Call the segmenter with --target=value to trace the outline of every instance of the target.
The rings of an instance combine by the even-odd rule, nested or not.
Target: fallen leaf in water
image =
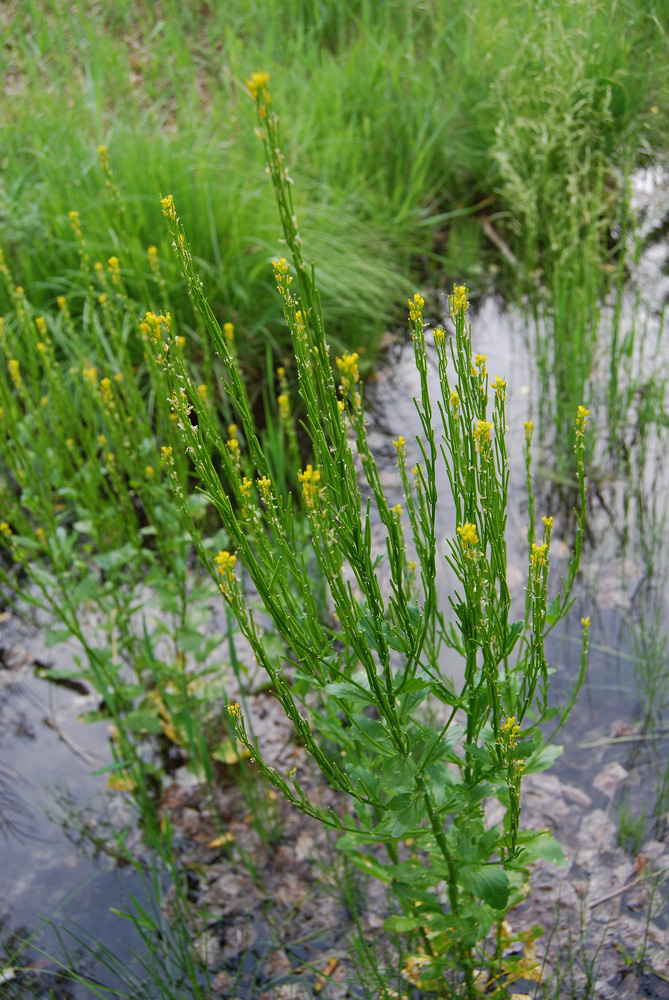
[[[219,847],[234,841],[234,837],[230,832],[226,832],[210,841],[206,846],[209,848],[214,848]]]

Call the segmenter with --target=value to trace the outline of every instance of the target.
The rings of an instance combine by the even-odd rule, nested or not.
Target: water
[[[592,796],[595,806],[606,802],[591,782],[604,766],[617,761],[628,773],[613,804],[618,817],[637,824],[628,837],[631,849],[648,836],[666,836],[669,797],[667,697],[669,693],[666,642],[668,615],[664,596],[667,480],[663,421],[647,425],[643,442],[627,433],[628,464],[610,463],[601,426],[589,488],[589,531],[577,591],[581,595],[570,619],[550,643],[550,664],[556,668],[554,697],[565,697],[578,668],[581,613],[592,619],[590,665],[582,695],[560,738],[566,747],[556,773]],[[49,817],[78,813],[93,832],[104,832],[104,818],[117,827],[133,822],[123,797],[106,793],[106,776],[91,773],[110,761],[106,724],[81,725],[76,717],[97,705],[88,691],[57,686],[35,675],[38,664],[69,667],[75,650],[66,646],[44,650],[41,633],[22,630],[10,615],[0,623],[0,817],[0,948],[15,934],[34,937],[20,960],[41,963],[46,989],[58,967],[44,955],[63,956],[58,935],[46,921],[81,929],[121,957],[138,945],[130,923],[111,913],[110,907],[124,908],[127,891],[139,889],[135,876],[77,832],[77,822],[60,822]],[[524,321],[491,294],[471,306],[474,350],[488,355],[488,372],[506,376],[508,387],[508,450],[512,460],[508,530],[510,586],[522,608],[526,561],[526,506],[522,452],[525,419],[538,419],[542,387],[536,382]],[[412,399],[420,390],[410,343],[394,346],[376,381],[365,386],[371,444],[393,503],[400,501],[392,439],[401,433],[407,442],[409,468],[419,458],[415,438],[419,424]],[[646,247],[634,275],[645,291],[641,303],[629,294],[624,303],[622,327],[635,317],[653,357],[664,358],[660,315],[669,294],[666,236],[669,202],[664,177],[641,171],[635,178],[634,198]],[[559,576],[561,554],[570,545],[572,495],[553,476],[537,474],[537,514],[555,515],[553,581]],[[453,512],[443,476],[438,521],[442,556],[446,537],[454,535]],[[443,603],[454,584],[443,557],[440,561],[439,591]],[[607,342],[602,336],[599,347],[601,369],[592,380],[605,379]],[[551,469],[551,454],[539,455],[539,469]],[[649,355],[636,350],[637,375]],[[83,964],[95,975],[90,959],[83,956]]]

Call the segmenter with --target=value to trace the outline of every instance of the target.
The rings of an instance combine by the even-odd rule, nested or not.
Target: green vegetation
[[[548,834],[519,829],[522,776],[549,766],[560,751],[549,743],[570,714],[584,679],[590,620],[583,617],[578,669],[564,704],[550,701],[545,639],[573,605],[586,524],[586,422],[598,337],[611,338],[604,401],[616,464],[632,469],[622,434],[635,416],[644,464],[646,428],[663,417],[664,376],[637,370],[642,331],[623,329],[623,291],[635,242],[628,181],[635,166],[667,146],[666,3],[543,3],[290,0],[286,4],[98,2],[53,0],[3,9],[5,102],[0,150],[0,579],[3,601],[50,615],[49,645],[74,638],[82,651],[76,671],[101,697],[96,717],[113,721],[108,785],[133,796],[146,843],[175,886],[174,920],[137,902],[132,918],[148,943],[146,974],[159,997],[209,995],[191,948],[188,902],[161,799],[166,754],[191,769],[206,796],[220,845],[254,876],[254,860],[229,840],[215,802],[217,770],[229,768],[264,846],[278,833],[258,771],[296,807],[338,832],[348,874],[343,891],[354,900],[353,870],[388,885],[386,968],[360,934],[352,944],[369,995],[390,1000],[388,981],[451,997],[503,996],[536,972],[533,931],[517,937],[511,958],[502,942],[505,913],[526,896],[526,864],[561,852]],[[525,426],[528,532],[525,588],[511,601],[506,547],[509,488],[504,378],[489,382],[485,356],[473,349],[465,283],[482,292],[493,279],[534,325],[530,342],[544,391],[538,429],[569,496],[561,540],[572,552],[552,601],[547,590],[553,517],[535,517],[531,420]],[[389,499],[367,437],[363,387],[388,326],[406,323],[406,298],[417,369],[419,438],[394,440],[401,505]],[[296,780],[271,768],[248,725],[249,670],[236,653],[238,628],[311,760],[339,794],[336,810],[314,804]],[[437,600],[437,483],[454,510],[444,553],[456,586],[446,607]],[[453,333],[428,322],[423,297],[451,287],[448,305]],[[666,669],[653,665],[645,687],[658,718],[666,695]],[[645,824],[625,807],[620,838],[638,847]],[[226,636],[210,628],[211,605],[223,597]],[[486,829],[482,803],[496,797],[504,819]],[[642,663],[659,662],[665,647],[658,627]],[[657,801],[667,804],[667,770],[659,771]],[[268,194],[266,170],[274,185],[281,226]],[[665,527],[643,541],[651,555]],[[428,368],[439,375],[436,408]],[[273,624],[260,627],[260,604]],[[149,894],[159,900],[162,874]]]
[[[562,393],[565,379],[588,375],[589,350],[569,336],[572,313],[587,322],[606,284],[606,270],[624,249],[626,173],[642,153],[662,147],[666,128],[666,3],[476,3],[350,2],[228,3],[164,3],[158,15],[154,3],[51,3],[20,4],[6,12],[2,70],[7,83],[2,139],[4,170],[0,195],[2,238],[17,277],[43,312],[67,289],[77,259],[67,215],[77,209],[93,253],[102,260],[125,249],[123,268],[137,267],[128,292],[144,302],[142,275],[149,281],[144,255],[160,231],[154,193],[171,191],[181,208],[217,319],[237,325],[244,364],[258,372],[266,338],[280,351],[289,348],[266,268],[279,234],[262,184],[264,160],[248,125],[250,109],[244,79],[255,65],[271,73],[274,98],[284,110],[287,163],[300,184],[295,206],[310,253],[319,261],[324,308],[333,344],[374,351],[380,332],[401,318],[410,275],[429,273],[431,282],[466,278],[480,284],[482,256],[489,248],[471,211],[482,211],[506,237],[517,265],[509,276],[519,293],[536,294],[534,279],[539,273],[555,312],[559,350],[548,356],[572,361],[560,348],[573,344],[577,374],[555,374]],[[112,196],[101,196],[95,149],[107,144],[127,210],[121,225]],[[164,238],[157,244],[180,325],[195,321]]]

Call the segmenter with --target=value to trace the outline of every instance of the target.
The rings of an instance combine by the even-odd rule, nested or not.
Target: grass
[[[617,175],[637,159],[640,149],[662,148],[666,131],[666,100],[662,73],[667,3],[610,4],[589,0],[537,8],[519,2],[453,3],[291,1],[280,5],[238,0],[224,4],[129,3],[102,5],[83,0],[72,6],[55,1],[12,6],[4,14],[6,40],[1,66],[8,85],[1,145],[5,168],[0,190],[3,240],[18,277],[42,309],[51,304],[76,262],[67,213],[78,209],[89,242],[105,260],[122,239],[111,198],[102,194],[95,149],[105,142],[126,204],[127,241],[139,258],[161,231],[156,193],[172,191],[194,237],[194,254],[203,263],[217,318],[235,322],[243,335],[244,363],[256,372],[260,344],[268,339],[279,353],[286,345],[265,264],[277,246],[278,231],[264,188],[262,153],[248,125],[252,114],[242,81],[254,66],[271,72],[274,98],[285,111],[287,161],[300,182],[296,207],[310,256],[321,261],[321,282],[332,340],[373,353],[380,333],[398,317],[410,274],[464,278],[462,263],[480,273],[478,222],[465,217],[482,205],[507,238],[519,265],[512,277],[521,293],[539,268],[549,289],[567,275],[571,286],[586,283],[588,297],[599,296],[598,267],[607,261],[609,233],[617,218],[621,189]],[[170,264],[170,293],[180,318],[194,321],[185,292]],[[165,239],[158,243],[161,259],[170,260]],[[589,274],[578,273],[584,255]]]

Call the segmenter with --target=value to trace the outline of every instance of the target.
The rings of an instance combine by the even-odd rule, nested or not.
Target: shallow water
[[[666,836],[669,776],[665,776],[669,746],[667,704],[669,677],[665,644],[669,619],[665,597],[666,496],[669,486],[662,425],[649,426],[643,454],[632,434],[630,474],[607,464],[602,425],[596,431],[595,468],[589,482],[590,523],[577,591],[581,595],[569,620],[550,643],[550,663],[556,668],[554,696],[564,697],[578,669],[581,614],[592,618],[590,664],[581,698],[559,740],[566,746],[555,772],[590,795],[595,803],[620,815],[623,806],[640,822],[639,843],[649,836]],[[80,725],[76,716],[96,706],[93,696],[51,684],[35,675],[35,660],[17,663],[27,653],[45,665],[71,666],[74,650],[65,646],[45,650],[40,632],[22,631],[10,617],[0,624],[0,755],[0,813],[9,825],[0,843],[0,949],[11,933],[36,934],[28,959],[45,962],[45,980],[55,969],[35,949],[60,955],[59,939],[48,926],[38,929],[43,918],[74,928],[75,924],[121,956],[137,944],[129,923],[109,912],[112,906],[123,910],[127,888],[137,889],[134,877],[105,855],[77,846],[61,825],[48,817],[67,797],[96,824],[106,813],[116,826],[133,820],[120,796],[106,794],[106,776],[91,774],[110,760],[106,725]],[[474,350],[487,354],[490,375],[504,374],[508,385],[508,449],[511,460],[509,527],[509,584],[523,606],[526,557],[526,506],[522,452],[525,420],[538,417],[542,390],[535,377],[524,320],[491,294],[471,306]],[[410,343],[392,345],[376,380],[365,385],[371,444],[393,503],[400,500],[392,439],[401,433],[406,438],[409,468],[418,457],[415,437],[419,424],[412,399],[419,387]],[[623,325],[633,320],[646,329],[646,345],[659,343],[659,358],[667,354],[660,332],[661,312],[669,294],[665,225],[669,204],[664,178],[641,172],[636,176],[634,197],[647,245],[634,275],[645,293],[639,302],[631,293],[624,302]],[[555,514],[553,578],[559,577],[561,551],[569,544],[572,495],[548,475],[537,475],[537,514]],[[611,800],[592,783],[606,765],[618,761],[628,774]],[[445,498],[437,509],[441,540],[453,534],[453,510]],[[453,580],[442,558],[438,587],[444,604]],[[536,449],[540,468],[550,468],[550,457]],[[598,346],[605,378],[606,336]],[[443,499],[448,493],[444,475],[440,484]],[[641,350],[636,367],[645,363]]]

